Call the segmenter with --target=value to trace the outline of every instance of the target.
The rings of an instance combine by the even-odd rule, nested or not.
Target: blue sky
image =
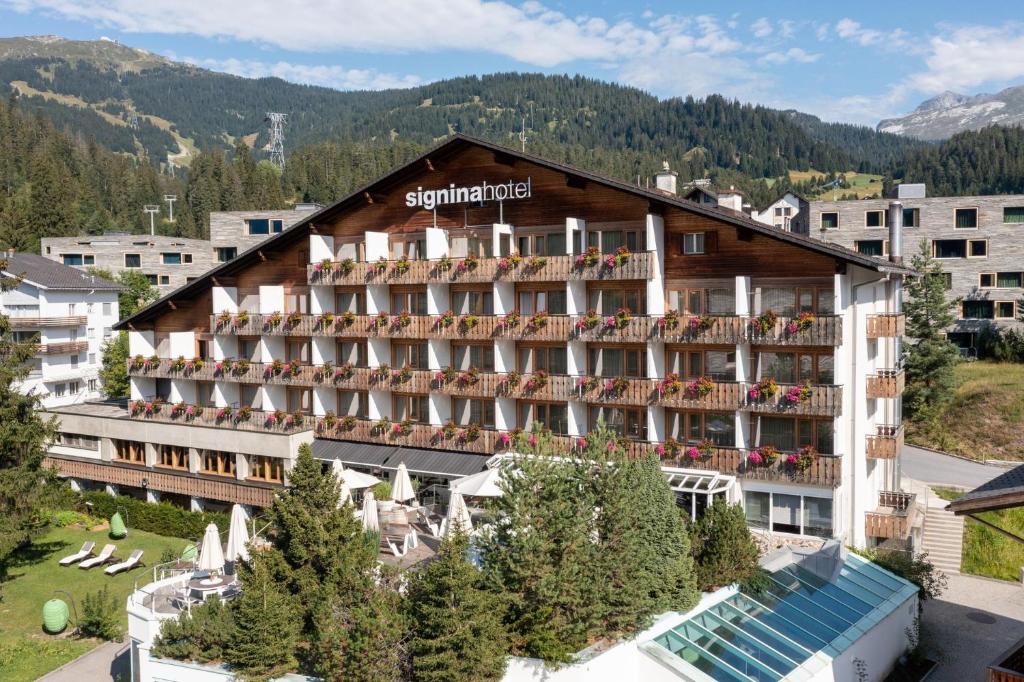
[[[595,2],[446,0],[442,2],[399,0],[0,0],[0,36],[55,34],[77,39],[110,38],[179,60],[246,76],[276,75],[291,81],[348,89],[402,87],[454,76],[512,70],[551,73],[577,73],[639,87],[663,97],[716,93],[777,107],[799,109],[827,119],[874,125],[880,118],[907,112],[924,99],[948,89],[970,95],[1024,83],[1024,3],[991,0],[912,2],[809,3],[786,0],[771,2]]]

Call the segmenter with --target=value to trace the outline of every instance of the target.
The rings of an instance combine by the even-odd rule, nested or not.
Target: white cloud
[[[770,52],[762,57],[762,61],[771,64],[779,65],[791,62],[803,63],[804,64],[816,62],[822,55],[819,53],[809,53],[798,47],[794,47],[782,52]]]
[[[422,84],[423,80],[417,76],[383,73],[373,69],[347,69],[337,65],[317,65],[297,64],[284,61],[266,62],[255,60],[223,59],[201,59],[186,57],[181,61],[213,70],[232,74],[248,78],[277,77],[290,82],[329,87],[341,90],[374,90],[411,87]]]
[[[928,53],[925,59],[926,70],[914,74],[909,78],[907,86],[928,93],[934,93],[950,90],[972,89],[985,84],[1003,83],[1024,77],[1024,25],[1017,23],[1008,23],[1001,26],[966,26],[949,30],[931,38],[928,44]]]
[[[828,38],[830,27],[829,23],[823,23],[825,24],[818,25],[815,30],[815,34],[818,41],[824,41]]]
[[[754,36],[758,38],[764,38],[770,36],[773,31],[772,23],[765,17],[760,17],[751,26],[751,30]]]
[[[835,32],[841,38],[855,43],[863,47],[873,46],[888,50],[906,50],[913,47],[909,40],[908,32],[900,28],[884,31],[864,27],[858,22],[849,18],[842,18],[835,25]]]

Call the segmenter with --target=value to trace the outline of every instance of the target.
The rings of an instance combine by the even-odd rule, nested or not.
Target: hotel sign
[[[418,207],[430,210],[442,205],[461,203],[476,203],[531,198],[531,178],[528,177],[525,182],[517,182],[510,179],[507,183],[491,184],[484,181],[477,185],[458,187],[453,183],[443,189],[424,189],[419,186],[415,192],[408,192],[405,196],[406,206],[411,208]]]

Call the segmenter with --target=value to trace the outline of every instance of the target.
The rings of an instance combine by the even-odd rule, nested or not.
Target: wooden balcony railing
[[[17,329],[28,329],[44,327],[75,327],[87,324],[87,316],[83,315],[69,316],[27,316],[13,315],[8,318],[12,328]]]
[[[87,351],[88,347],[88,340],[41,344],[37,348],[38,354],[50,355],[69,354]]]
[[[868,375],[866,383],[866,393],[867,397],[873,399],[896,398],[900,397],[903,393],[905,382],[905,373],[901,370],[882,370],[878,374]]]
[[[573,319],[567,316],[550,315],[543,317],[542,323],[538,316],[528,317],[523,317],[516,326],[507,329],[499,328],[499,338],[528,341],[566,341],[572,338],[573,328]],[[535,319],[539,321],[531,323]]]
[[[775,395],[757,398],[750,392],[755,388],[755,384],[745,384],[744,404],[741,409],[758,413],[779,413],[800,415],[837,416],[841,414],[842,406],[842,386],[812,384],[808,386],[797,384],[779,384]],[[801,391],[810,389],[810,396],[805,396]]]
[[[622,405],[646,406],[651,402],[654,392],[653,382],[648,379],[627,378],[619,377],[612,378],[606,377],[587,377],[575,378],[569,377],[573,382],[573,399],[585,401],[591,403],[604,403]]]
[[[475,283],[501,281],[518,282],[534,282],[578,280],[644,280],[649,278],[655,255],[651,252],[632,253],[625,262],[610,269],[603,258],[593,265],[577,265],[577,257],[573,255],[546,256],[513,258],[479,258],[475,259],[455,258],[424,260],[372,262],[340,261],[307,265],[307,282],[316,285],[360,285],[372,283],[393,284],[454,283]]]
[[[834,315],[814,316],[806,330],[799,330],[800,322],[798,318],[777,317],[773,325],[765,332],[761,332],[755,323],[758,318],[754,317],[748,322],[746,332],[748,341],[753,344],[766,345],[799,346],[839,346],[842,341],[842,318]]]
[[[745,342],[749,318],[734,316],[689,316],[684,314],[677,316],[674,322],[665,319],[664,324],[659,317],[653,325],[654,337],[668,343],[701,344],[735,344]]]
[[[726,382],[718,381],[714,382],[710,392],[702,396],[697,392],[688,388],[693,383],[682,379],[675,387],[675,391],[666,388],[666,383],[655,379],[655,388],[652,398],[654,404],[672,408],[707,410],[719,410],[734,411],[738,409],[744,404],[746,397],[746,390],[744,385],[737,382]]]
[[[764,480],[788,482],[829,487],[837,487],[841,479],[841,457],[833,455],[818,455],[810,465],[802,471],[797,467],[786,462],[785,456],[780,457],[777,461],[769,465],[753,465],[748,460],[749,452],[738,448],[714,447],[708,456],[701,454],[687,445],[683,445],[677,454],[666,457],[663,461],[663,465],[694,469],[708,470],[752,480]],[[697,457],[689,457],[694,453]]]
[[[207,407],[193,405],[164,403],[152,400],[142,400],[129,402],[129,418],[141,421],[151,421],[186,425],[281,434],[291,434],[313,429],[313,419],[310,415],[290,414],[282,412],[272,412],[245,408]]]
[[[398,422],[381,422],[364,419],[339,417],[332,419],[319,416],[316,425],[317,437],[323,438],[364,442],[388,445],[439,449],[488,454],[494,453],[498,433],[492,430],[478,429],[474,432],[467,428],[456,429],[450,436],[443,434],[440,427],[424,424],[411,424],[405,427]]]
[[[899,456],[904,442],[904,425],[895,426],[878,426],[875,434],[869,434],[866,438],[866,456],[871,459],[893,459]]]
[[[865,514],[866,535],[873,538],[894,539],[906,539],[910,533],[916,513],[916,494],[896,491],[880,491],[878,505],[876,509]]]
[[[987,667],[987,673],[986,682],[1024,682],[1024,638],[1016,642]]]
[[[905,335],[905,314],[877,314],[875,315],[868,315],[866,319],[866,332],[867,338],[871,339],[901,337]]]
[[[616,316],[599,316],[596,324],[588,328],[580,325],[587,320],[582,316],[573,316],[572,321],[574,338],[579,341],[594,342],[635,342],[644,343],[648,341],[657,323],[657,318],[644,316],[635,316],[623,322],[616,322]]]

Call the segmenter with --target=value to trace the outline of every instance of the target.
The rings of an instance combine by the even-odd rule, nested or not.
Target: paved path
[[[126,643],[108,642],[54,671],[39,678],[39,682],[87,682],[114,680],[129,680],[130,676],[129,645]]]
[[[1020,584],[955,574],[948,576],[948,590],[938,599],[925,602],[922,624],[922,641],[930,657],[939,661],[939,666],[929,678],[929,682],[984,682],[986,666],[1024,635],[1024,588]]]
[[[973,462],[922,449],[909,445],[904,445],[901,458],[902,473],[907,477],[930,484],[958,486],[969,490],[979,486],[1008,470],[1002,467]]]

